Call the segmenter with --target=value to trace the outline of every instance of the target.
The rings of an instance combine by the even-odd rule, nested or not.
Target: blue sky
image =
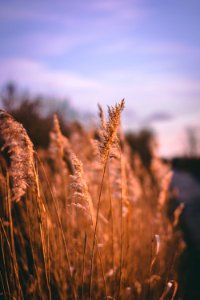
[[[124,0],[78,1],[56,0],[40,1],[0,0],[0,86],[8,80],[12,80],[34,93],[42,93],[50,95],[55,95],[59,98],[68,98],[73,106],[82,110],[93,112],[97,112],[97,103],[105,104],[113,104],[124,97],[126,102],[126,109],[124,113],[123,122],[125,128],[137,128],[148,124],[156,131],[159,138],[160,153],[164,155],[181,154],[185,152],[187,144],[185,130],[189,127],[199,128],[200,106],[200,1],[170,0],[161,1],[143,0]]]

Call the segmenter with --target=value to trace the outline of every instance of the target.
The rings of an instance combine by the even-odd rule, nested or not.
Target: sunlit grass
[[[167,198],[171,173],[169,165],[164,165],[159,158],[153,157],[150,168],[146,169],[140,157],[131,151],[120,128],[120,115],[124,106],[123,101],[114,107],[109,108],[107,119],[100,107],[101,127],[87,131],[83,128],[72,132],[69,140],[62,134],[57,117],[54,118],[54,126],[51,131],[49,149],[34,151],[25,130],[5,112],[0,113],[0,133],[4,146],[1,158],[0,189],[0,245],[0,279],[1,295],[6,299],[149,299],[164,299],[168,295],[172,300],[177,292],[178,285],[177,270],[179,257],[185,245],[177,228],[178,221],[182,207],[176,212],[172,223],[167,219]]]

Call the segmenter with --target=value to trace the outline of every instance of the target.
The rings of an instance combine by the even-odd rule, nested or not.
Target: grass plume
[[[0,110],[0,136],[4,143],[1,151],[7,150],[10,160],[9,174],[11,178],[12,182],[12,200],[18,202],[21,198],[26,192],[27,186],[31,185],[35,183],[34,166],[34,154],[33,145],[31,141],[28,136],[26,131],[21,124],[14,120],[11,115],[10,115],[4,111]]]

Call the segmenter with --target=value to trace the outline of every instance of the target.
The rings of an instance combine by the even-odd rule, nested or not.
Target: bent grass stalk
[[[81,285],[81,300],[83,299],[84,283],[84,278],[85,262],[86,249],[87,243],[87,236],[85,232],[84,243],[83,253],[82,266],[82,270]]]
[[[28,229],[30,245],[31,255],[32,253],[34,267],[37,279],[39,293],[42,300],[43,298],[41,290],[40,276],[39,278],[39,276],[37,267],[35,261],[35,256],[33,246],[33,241],[31,229],[30,220],[30,214],[29,209],[27,205],[26,203],[26,210],[28,218]]]
[[[10,229],[10,234],[11,248],[10,248],[11,250],[13,261],[15,268],[16,272],[15,273],[17,281],[17,293],[19,293],[19,295],[20,299],[24,299],[21,285],[19,277],[19,271],[18,266],[16,253],[15,249],[14,234],[13,223],[12,219],[11,204],[11,197],[8,188],[7,193],[7,197],[8,213]],[[9,181],[8,173],[7,176],[7,185]]]
[[[108,158],[108,154],[106,159],[103,171],[103,173],[101,181],[100,190],[98,199],[97,208],[96,219],[95,224],[93,237],[92,252],[91,262],[90,277],[89,294],[89,300],[91,299],[92,293],[92,277],[94,264],[94,260],[95,244],[97,240],[96,239],[97,232],[98,218],[99,220],[100,204],[103,187],[103,184],[106,170]],[[105,291],[106,295],[106,300],[107,298],[107,289],[105,277],[105,273],[103,272],[103,268],[102,269]],[[98,253],[100,253],[98,247],[98,242],[97,244],[97,249]],[[100,260],[102,267],[103,267],[102,262],[101,258]]]
[[[48,259],[46,256],[46,252],[47,252],[46,248],[45,239],[44,227],[43,220],[43,215],[44,211],[45,211],[44,205],[41,198],[40,191],[39,182],[38,173],[34,165],[33,166],[34,173],[36,185],[36,197],[37,213],[39,225],[41,241],[43,258],[45,273],[46,280],[49,298],[51,300],[52,298],[51,293],[51,289],[48,274]],[[43,213],[42,212],[43,210]]]
[[[7,298],[8,300],[7,295],[6,290],[5,290],[3,278],[1,270],[0,272],[0,278],[2,286],[3,292],[3,294],[6,300]]]
[[[4,254],[3,243],[3,239],[1,229],[0,231],[1,241],[0,245],[1,243],[1,251],[3,260],[3,264],[5,275],[6,286],[7,288],[9,299],[11,299],[11,293],[8,280],[8,276],[6,268],[5,256]],[[2,223],[0,218],[0,224],[2,227]],[[2,286],[3,284],[3,277],[2,279]]]
[[[112,198],[110,184],[110,178],[109,163],[108,165],[108,182],[109,196],[110,212],[111,228],[111,247],[112,251],[111,249],[112,257],[112,267],[113,271],[115,269],[114,262],[114,226],[113,215],[113,211]]]
[[[55,214],[57,219],[58,225],[60,229],[62,239],[65,251],[67,263],[69,276],[70,278],[70,282],[72,290],[72,292],[74,300],[78,300],[77,299],[76,288],[75,290],[73,279],[71,270],[70,265],[69,255],[68,250],[67,244],[64,233],[61,220],[58,211],[58,209],[54,195],[52,191],[51,186],[48,179],[46,172],[40,159],[38,155],[37,158],[42,168],[43,173],[49,189],[55,210]]]
[[[13,263],[13,268],[15,276],[16,277],[18,286],[16,288],[21,291],[21,285],[19,279],[18,268],[16,267],[16,263],[14,255],[12,249],[12,247],[9,241],[9,237],[8,237],[4,227],[2,219],[0,217],[0,223],[5,239],[6,242],[8,246],[9,253],[12,259]],[[20,295],[22,295],[22,292],[20,292]],[[22,297],[18,299],[23,299],[23,297]]]

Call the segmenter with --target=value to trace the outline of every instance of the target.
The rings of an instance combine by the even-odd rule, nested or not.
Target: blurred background
[[[18,119],[28,111],[34,111],[33,118],[38,113],[46,117],[56,111],[60,113],[65,120],[77,118],[88,125],[93,122],[97,112],[97,103],[101,103],[105,107],[125,98],[126,108],[123,114],[123,126],[125,130],[139,131],[147,128],[156,136],[159,155],[166,158],[189,156],[198,156],[200,152],[200,43],[199,20],[200,2],[196,0],[154,1],[141,0],[71,1],[64,0],[56,1],[30,1],[18,0],[6,1],[2,0],[0,4],[0,74],[1,106],[10,111],[24,109],[17,113]],[[36,104],[30,105],[30,100]]]

